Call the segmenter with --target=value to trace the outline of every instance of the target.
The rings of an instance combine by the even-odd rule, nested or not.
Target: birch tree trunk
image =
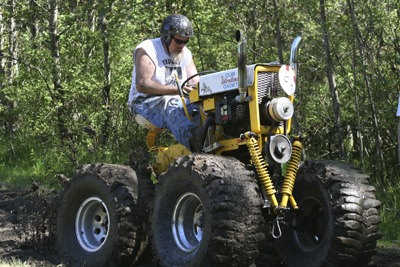
[[[279,61],[282,65],[284,63],[283,54],[283,43],[281,31],[280,20],[280,13],[279,8],[276,1],[277,0],[273,0],[274,13],[275,17],[275,22],[276,38],[277,42],[278,54]]]
[[[5,45],[4,34],[4,24],[3,20],[4,4],[2,3],[0,3],[0,77],[2,77],[0,81],[0,105],[4,100],[1,96],[2,96],[4,85],[5,87],[4,80],[5,74],[6,74],[5,70],[6,60],[5,62],[4,51],[3,53]]]
[[[364,167],[364,139],[360,118],[361,117],[360,112],[359,95],[356,86],[354,86],[355,107],[357,112],[357,124],[356,135],[358,143],[358,148],[361,165],[362,170]],[[357,84],[357,70],[356,65],[357,67],[356,52],[356,47],[354,43],[353,45],[353,81],[354,85]]]
[[[103,43],[103,58],[104,78],[103,91],[102,89],[103,95],[103,104],[105,107],[105,117],[102,129],[102,136],[101,141],[104,146],[107,142],[108,136],[108,131],[110,120],[111,115],[110,104],[111,77],[110,54],[110,46],[108,36],[107,28],[106,7],[101,8],[102,11],[100,15],[99,21],[101,34]]]
[[[58,24],[58,0],[50,0],[50,33],[51,53],[53,61],[53,81],[54,89],[62,95],[61,76],[60,53],[59,47]]]
[[[13,86],[15,77],[18,75],[18,48],[17,37],[18,35],[15,18],[16,13],[15,8],[15,0],[8,0],[7,3],[8,10],[7,10],[9,22],[8,35],[8,58],[1,57],[1,72],[3,72],[2,78],[4,79],[1,86],[2,88],[1,96],[4,107],[4,124],[5,134],[9,139],[9,145],[10,157],[15,155],[13,142],[14,136],[15,131],[17,126],[16,121],[17,121],[13,111],[17,107],[17,103],[14,99],[9,99],[3,91],[5,87],[9,87]],[[4,43],[3,34],[1,34],[2,42],[2,52],[5,45]],[[4,33],[4,28],[2,28],[2,32]],[[5,0],[2,4],[4,5]]]
[[[31,12],[30,20],[30,24],[31,40],[34,41],[38,35],[39,31],[38,18],[37,20],[38,9],[38,5],[36,1],[34,0],[30,0],[29,3],[29,8]],[[34,48],[36,48],[35,45]]]
[[[323,33],[323,37],[325,49],[327,67],[326,67],[328,82],[333,104],[333,108],[335,124],[335,133],[337,137],[337,144],[339,152],[339,157],[344,159],[344,147],[342,134],[341,127],[340,102],[335,80],[335,76],[330,49],[329,36],[327,25],[325,7],[325,0],[320,0],[320,10],[321,24]]]
[[[90,31],[94,32],[95,31],[96,21],[95,3],[94,2],[96,1],[92,0],[88,0],[88,5],[89,7],[87,13],[87,20],[88,26],[90,30]]]
[[[378,119],[376,115],[377,114],[374,99],[372,94],[372,90],[366,68],[367,68],[367,63],[365,59],[364,53],[364,46],[363,42],[361,38],[361,32],[358,25],[357,18],[355,13],[354,4],[354,0],[347,0],[348,5],[351,18],[353,24],[353,28],[355,35],[355,39],[358,47],[358,51],[361,63],[361,71],[363,76],[368,98],[370,103],[372,121],[375,138],[376,149],[377,165],[377,171],[381,176],[381,181],[383,184],[385,180],[384,173],[384,168],[385,170],[384,161],[382,147],[382,141],[379,130]]]
[[[9,29],[9,42],[8,47],[10,57],[8,69],[8,85],[12,85],[14,80],[14,76],[18,74],[18,56],[17,35],[17,31],[15,19],[15,1],[13,0],[9,0],[8,3],[10,16]]]
[[[57,108],[57,123],[58,129],[60,136],[62,142],[64,142],[67,135],[67,129],[65,125],[65,121],[63,109],[64,99],[64,93],[61,82],[61,74],[60,51],[59,46],[58,23],[58,0],[50,0],[50,19],[49,23],[50,33],[50,46],[53,64],[52,65],[52,78],[54,90],[53,101]]]
[[[4,4],[0,2],[0,108],[2,109],[7,106],[6,99],[6,95],[5,97],[4,91],[6,79],[6,72],[5,68],[6,64],[6,60],[4,54],[5,41],[4,38],[4,25],[3,20]],[[4,112],[0,112],[1,118],[0,116],[1,127],[5,129],[6,127],[5,116]]]
[[[96,30],[96,9],[97,1],[93,0],[88,0],[86,4],[87,8],[85,12],[87,27],[91,32],[95,32]],[[85,59],[89,62],[92,56],[96,46],[91,44],[91,42],[87,42],[87,43],[84,49]],[[85,69],[90,66],[84,66]]]

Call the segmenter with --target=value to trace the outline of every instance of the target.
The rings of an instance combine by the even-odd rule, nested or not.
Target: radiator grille
[[[278,73],[274,72],[258,72],[258,77],[257,75],[258,83],[258,102],[260,105],[264,97],[268,97],[271,98],[279,96],[285,96],[285,94],[279,82]]]

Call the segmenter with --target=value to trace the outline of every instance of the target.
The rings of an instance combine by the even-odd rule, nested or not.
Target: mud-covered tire
[[[75,173],[74,177],[66,186],[63,192],[57,217],[57,248],[60,254],[77,266],[121,266],[123,262],[131,264],[135,262],[144,250],[148,240],[148,224],[149,212],[146,201],[147,196],[143,195],[149,191],[138,189],[148,187],[144,179],[140,179],[132,169],[126,166],[106,164],[93,164],[84,166]]]
[[[367,265],[375,253],[376,242],[381,236],[378,231],[378,226],[380,222],[380,217],[378,211],[380,203],[375,197],[375,188],[369,184],[369,177],[352,166],[331,161],[310,161],[304,163],[299,169],[294,189],[294,196],[297,202],[299,209],[295,224],[290,226],[281,223],[282,236],[274,241],[277,251],[284,263],[289,266],[360,266]]]
[[[250,266],[259,253],[258,248],[265,236],[263,229],[263,218],[261,214],[262,201],[259,190],[252,171],[246,170],[244,165],[236,159],[211,155],[194,154],[177,159],[167,172],[160,176],[155,198],[152,219],[152,242],[155,258],[161,266]]]

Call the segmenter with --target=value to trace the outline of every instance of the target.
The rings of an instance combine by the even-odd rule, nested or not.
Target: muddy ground
[[[31,266],[71,266],[58,255],[55,249],[55,216],[56,208],[53,204],[56,202],[57,192],[42,192],[38,185],[33,184],[30,190],[8,190],[0,186],[0,259],[5,260],[9,260],[18,259],[23,262],[27,262]],[[378,247],[378,251],[373,261],[373,266],[400,266],[400,248],[390,248]]]

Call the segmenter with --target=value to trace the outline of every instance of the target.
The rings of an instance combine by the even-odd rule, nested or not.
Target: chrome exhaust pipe
[[[240,30],[236,30],[236,40],[239,44],[238,45],[238,86],[239,94],[236,98],[236,101],[240,103],[244,102],[246,98],[247,94],[247,82],[246,63],[247,59],[246,48],[247,43],[245,37],[241,34]]]
[[[290,57],[289,64],[290,62],[290,67],[292,67],[295,72],[296,77],[297,77],[298,67],[298,52],[299,48],[302,38],[299,36],[297,36],[292,43],[291,48]]]

